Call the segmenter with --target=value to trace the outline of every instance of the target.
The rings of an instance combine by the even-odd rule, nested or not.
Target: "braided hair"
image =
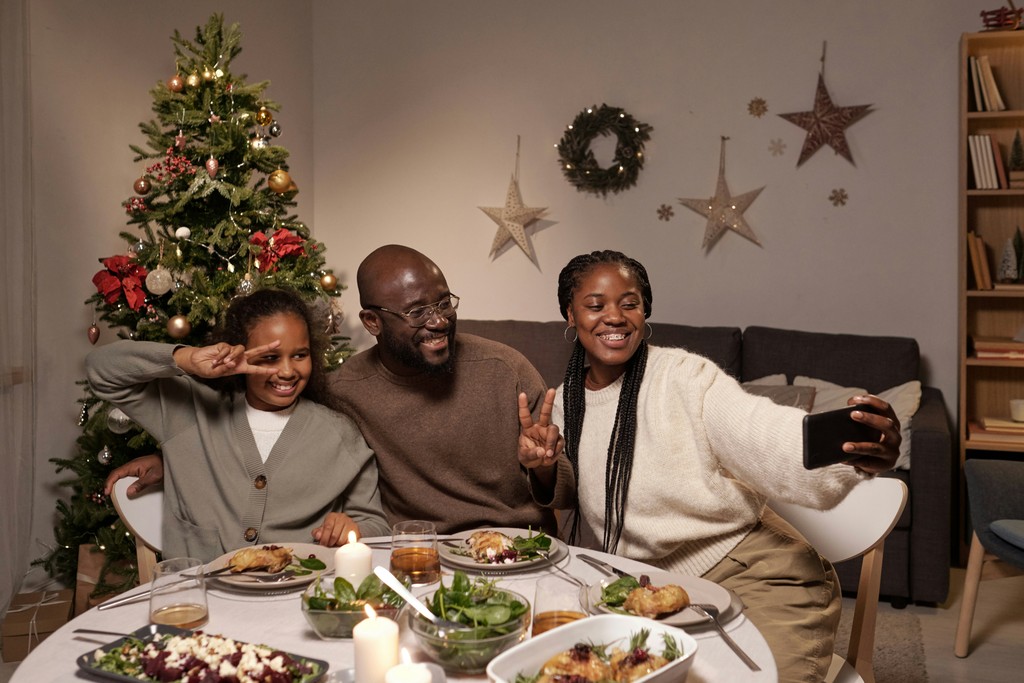
[[[302,320],[307,329],[310,342],[311,372],[302,396],[315,402],[330,406],[330,398],[327,389],[324,355],[327,343],[324,335],[318,332],[322,326],[316,324],[314,314],[299,295],[290,289],[263,288],[248,295],[237,297],[231,301],[221,324],[211,336],[210,343],[224,342],[229,344],[247,346],[250,332],[259,321],[279,314],[292,315]],[[209,382],[227,393],[245,389],[245,375],[234,375]]]
[[[623,529],[626,503],[631,478],[637,421],[637,401],[647,362],[648,346],[647,341],[642,341],[628,363],[624,375],[606,461],[605,484],[606,496],[602,550],[615,553]],[[567,319],[573,295],[586,275],[596,266],[610,264],[625,268],[635,280],[640,290],[644,305],[644,318],[651,316],[653,295],[648,275],[643,265],[619,252],[606,250],[593,252],[575,257],[562,269],[558,281],[558,301],[563,318]],[[585,397],[586,353],[581,343],[577,339],[565,374],[563,390],[563,399],[565,452],[578,479],[579,473],[579,448],[584,420],[586,403]],[[578,498],[569,537],[570,543],[577,541],[580,512]]]

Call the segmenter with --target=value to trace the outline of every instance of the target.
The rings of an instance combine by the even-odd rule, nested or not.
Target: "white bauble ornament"
[[[132,420],[121,410],[115,407],[110,410],[107,417],[107,426],[110,431],[116,434],[123,434],[127,432],[132,428],[133,424]]]
[[[175,237],[179,239],[187,239],[191,236],[191,231],[189,227],[183,226],[177,228],[174,233]]]
[[[157,296],[162,296],[172,289],[174,282],[173,276],[170,271],[162,266],[158,266],[148,273],[145,280],[148,291]]]
[[[97,455],[97,459],[101,464],[105,465],[109,465],[113,459],[113,455],[108,446],[104,445]]]

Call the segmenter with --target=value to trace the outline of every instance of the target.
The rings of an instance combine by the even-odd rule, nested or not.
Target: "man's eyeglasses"
[[[460,298],[455,295],[449,295],[434,303],[412,308],[405,312],[395,311],[381,306],[367,305],[366,308],[379,310],[400,316],[413,328],[423,327],[436,315],[443,318],[450,318],[454,316],[459,304]]]

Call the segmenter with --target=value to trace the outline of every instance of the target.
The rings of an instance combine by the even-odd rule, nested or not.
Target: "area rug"
[[[879,611],[876,623],[875,650],[873,659],[876,683],[927,683],[928,679],[920,620],[917,615],[905,610],[888,609],[883,604]],[[848,610],[844,605],[835,647],[837,653],[845,656],[848,644],[853,611],[852,604]]]

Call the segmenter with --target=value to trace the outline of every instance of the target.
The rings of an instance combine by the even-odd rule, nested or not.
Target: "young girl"
[[[160,442],[164,460],[163,556],[193,556],[208,561],[239,547],[261,543],[316,541],[332,547],[344,543],[351,529],[362,535],[383,535],[390,532],[380,506],[375,459],[355,424],[347,417],[327,408],[321,345],[308,309],[297,294],[267,288],[231,302],[217,343],[202,348],[149,342],[122,341],[94,350],[86,359],[88,379],[96,395],[120,408]]]

